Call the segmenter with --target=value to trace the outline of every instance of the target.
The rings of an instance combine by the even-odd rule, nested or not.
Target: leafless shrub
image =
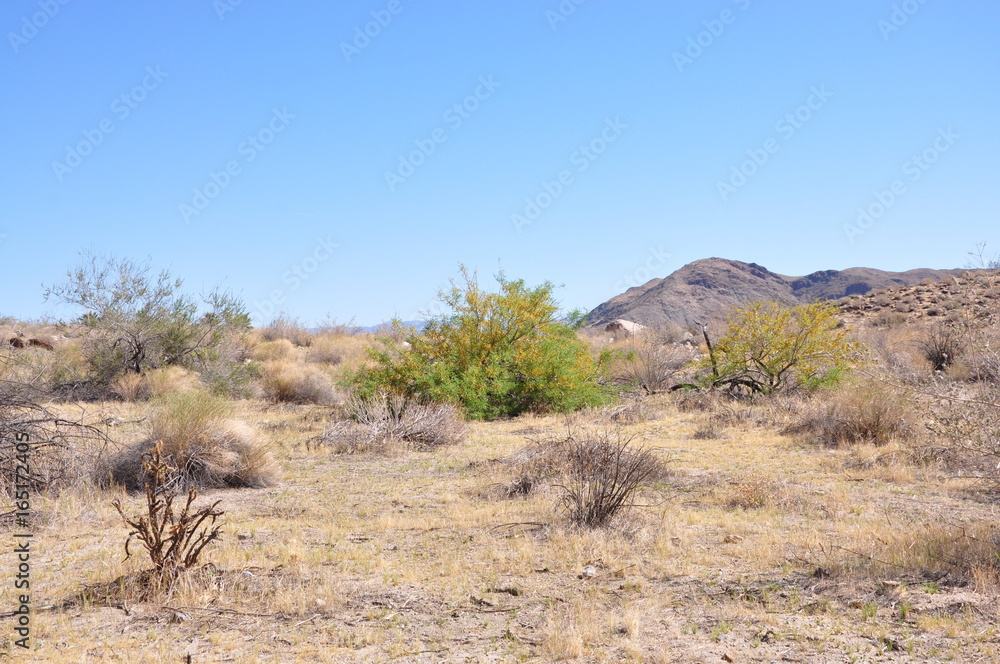
[[[918,341],[918,345],[923,355],[931,364],[934,371],[944,371],[962,356],[965,347],[965,343],[959,331],[953,328],[941,326],[930,330],[923,338]]]
[[[347,409],[353,420],[335,423],[323,436],[322,441],[341,453],[383,452],[400,443],[420,449],[427,449],[457,443],[466,435],[467,427],[458,409],[448,404],[423,404],[400,395],[382,393],[376,397],[368,399],[355,395],[350,396]]]
[[[153,566],[152,582],[148,590],[149,596],[160,590],[169,591],[180,574],[196,566],[205,547],[220,537],[221,527],[215,525],[217,518],[224,513],[216,509],[221,501],[193,510],[193,504],[197,497],[197,491],[192,486],[187,492],[185,503],[178,513],[173,504],[178,494],[170,487],[172,477],[177,475],[177,469],[169,466],[162,455],[162,444],[158,443],[142,459],[145,472],[145,514],[132,517],[127,516],[119,498],[112,503],[127,526],[131,528],[125,543],[126,560],[131,556],[130,545],[134,537],[139,540],[148,554]]]
[[[351,336],[359,334],[363,332],[364,328],[355,324],[353,319],[345,323],[341,323],[328,314],[327,316],[314,330],[317,335],[344,336]]]
[[[659,392],[669,390],[675,383],[674,376],[696,357],[696,351],[689,346],[671,341],[675,335],[671,332],[663,332],[647,331],[634,336],[621,350],[623,357],[616,365],[612,377],[619,383],[637,385],[649,393]]]
[[[812,433],[822,444],[833,445],[863,443],[883,445],[912,431],[906,396],[875,380],[864,382],[845,385],[835,391],[826,398],[818,398],[796,423],[786,429],[786,433]]]
[[[28,445],[28,482],[31,492],[56,491],[89,481],[98,465],[113,443],[100,429],[83,423],[82,418],[74,421],[66,419],[43,405],[44,394],[32,386],[0,379],[0,486],[0,493],[8,498],[16,483],[23,483],[24,463],[18,460],[18,446]],[[18,465],[22,466],[22,473],[18,473]]]
[[[563,492],[560,502],[572,522],[578,525],[593,528],[604,526],[626,509],[634,505],[633,500],[638,489],[663,474],[662,463],[648,450],[636,449],[631,446],[632,437],[624,437],[619,433],[603,433],[569,437],[565,444],[565,464],[561,485]]]
[[[949,389],[942,387],[931,405],[932,422],[927,426],[937,439],[946,446],[946,455],[950,464],[967,476],[979,478],[990,491],[1000,490],[1000,388],[989,386],[972,390],[956,387]]]
[[[286,339],[292,342],[295,346],[304,347],[310,346],[312,342],[312,334],[296,319],[282,313],[257,331],[265,341],[274,341],[280,339]]]

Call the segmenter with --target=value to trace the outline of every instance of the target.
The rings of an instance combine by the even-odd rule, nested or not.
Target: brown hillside
[[[700,323],[720,320],[732,306],[765,299],[797,304],[822,299],[837,299],[854,295],[862,295],[884,288],[915,285],[926,280],[939,281],[946,278],[959,276],[963,270],[916,269],[904,272],[890,272],[867,268],[819,271],[803,277],[786,276],[772,272],[757,264],[719,258],[710,258],[689,263],[665,278],[652,280],[642,286],[633,288],[596,307],[587,317],[591,326],[602,326],[615,319],[626,319],[657,328],[673,324],[688,328]]]

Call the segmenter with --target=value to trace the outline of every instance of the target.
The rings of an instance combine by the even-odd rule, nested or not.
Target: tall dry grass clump
[[[906,436],[912,432],[911,407],[905,394],[894,388],[876,380],[867,380],[843,385],[814,400],[797,422],[787,429],[787,433],[807,433],[813,435],[819,443],[829,445],[864,443],[883,445]]]
[[[313,338],[311,333],[297,319],[281,314],[266,325],[257,330],[260,337],[265,341],[273,341],[282,339],[290,341],[296,347],[307,347],[311,345]]]
[[[141,490],[147,480],[143,459],[157,444],[161,445],[163,461],[171,468],[170,476],[164,481],[186,487],[211,488],[268,486],[273,478],[273,468],[268,452],[257,442],[255,432],[245,423],[232,419],[233,411],[231,401],[195,390],[166,394],[159,399],[149,420],[149,438],[126,449],[109,461],[103,475],[130,490]]]
[[[320,370],[314,366],[286,360],[279,360],[263,363],[261,383],[265,397],[275,402],[328,405],[338,402],[339,400],[328,377]]]

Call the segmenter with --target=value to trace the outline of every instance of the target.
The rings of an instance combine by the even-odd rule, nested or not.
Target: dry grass
[[[269,454],[256,440],[256,434],[250,426],[234,419],[231,404],[223,399],[195,391],[168,394],[159,400],[150,418],[148,438],[130,446],[107,461],[103,476],[131,490],[142,490],[146,480],[143,459],[157,444],[161,444],[164,459],[172,469],[170,481],[179,485],[205,488],[266,486],[271,482],[273,470]]]
[[[855,653],[862,660],[888,656],[882,636],[907,645],[920,661],[991,661],[1000,654],[995,638],[995,598],[986,564],[968,564],[961,574],[936,558],[989,562],[986,533],[941,524],[943,512],[951,523],[987,523],[991,506],[971,499],[962,485],[935,475],[916,475],[904,485],[854,481],[842,470],[854,450],[806,448],[767,429],[750,429],[724,442],[691,440],[701,415],[663,409],[662,417],[629,428],[646,443],[668,448],[679,493],[665,504],[633,510],[627,528],[590,530],[560,525],[552,490],[536,491],[510,502],[481,497],[481,489],[515,466],[493,460],[537,457],[542,450],[525,453],[524,436],[548,439],[562,437],[564,418],[528,416],[505,422],[472,423],[462,443],[426,452],[402,450],[397,456],[335,456],[307,448],[304,441],[327,427],[315,408],[300,406],[278,409],[256,402],[242,415],[270,435],[282,464],[278,486],[217,495],[229,523],[212,553],[213,568],[179,582],[167,609],[162,601],[128,603],[128,613],[94,604],[109,579],[138,579],[137,561],[122,562],[120,541],[108,541],[107,530],[120,528],[108,494],[86,490],[40,500],[36,571],[39,602],[58,603],[91,587],[93,600],[64,611],[38,612],[32,627],[39,646],[32,661],[156,662],[191,653],[194,661],[277,662],[421,661],[622,662],[721,661],[724,653],[736,661],[793,659],[828,664]],[[727,478],[784,485],[792,497],[760,508],[732,509]],[[921,550],[920,533],[935,534],[938,527],[946,540]],[[131,418],[140,405],[118,404]],[[126,507],[139,508],[139,497],[128,497]]]
[[[908,435],[912,432],[912,406],[909,399],[902,393],[876,380],[870,379],[848,383],[835,389],[829,394],[817,398],[789,431],[795,433],[810,433],[819,442],[826,445],[865,443],[884,445]]]
[[[178,366],[169,366],[150,371],[145,376],[148,387],[149,396],[153,398],[159,398],[171,393],[202,389],[202,383],[198,374]]]
[[[264,396],[277,403],[295,403],[328,405],[340,402],[340,400],[327,375],[314,366],[283,360],[276,360],[263,363],[261,380]]]
[[[114,381],[111,387],[111,392],[116,395],[124,401],[129,402],[148,399],[150,395],[149,390],[149,386],[144,376],[138,373],[129,372],[124,374]]]

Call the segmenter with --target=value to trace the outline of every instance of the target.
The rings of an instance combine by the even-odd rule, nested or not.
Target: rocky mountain
[[[641,286],[632,288],[595,308],[588,316],[588,326],[602,326],[616,319],[630,320],[647,326],[658,327],[673,324],[686,328],[723,319],[727,310],[733,306],[764,299],[800,304],[820,299],[836,299],[852,295],[862,295],[874,290],[898,286],[911,286],[928,279],[936,281],[962,274],[965,270],[916,269],[903,272],[891,272],[868,268],[850,268],[842,271],[826,270],[799,277],[780,275],[756,264],[718,258],[710,258],[689,263],[665,278],[652,280]]]

